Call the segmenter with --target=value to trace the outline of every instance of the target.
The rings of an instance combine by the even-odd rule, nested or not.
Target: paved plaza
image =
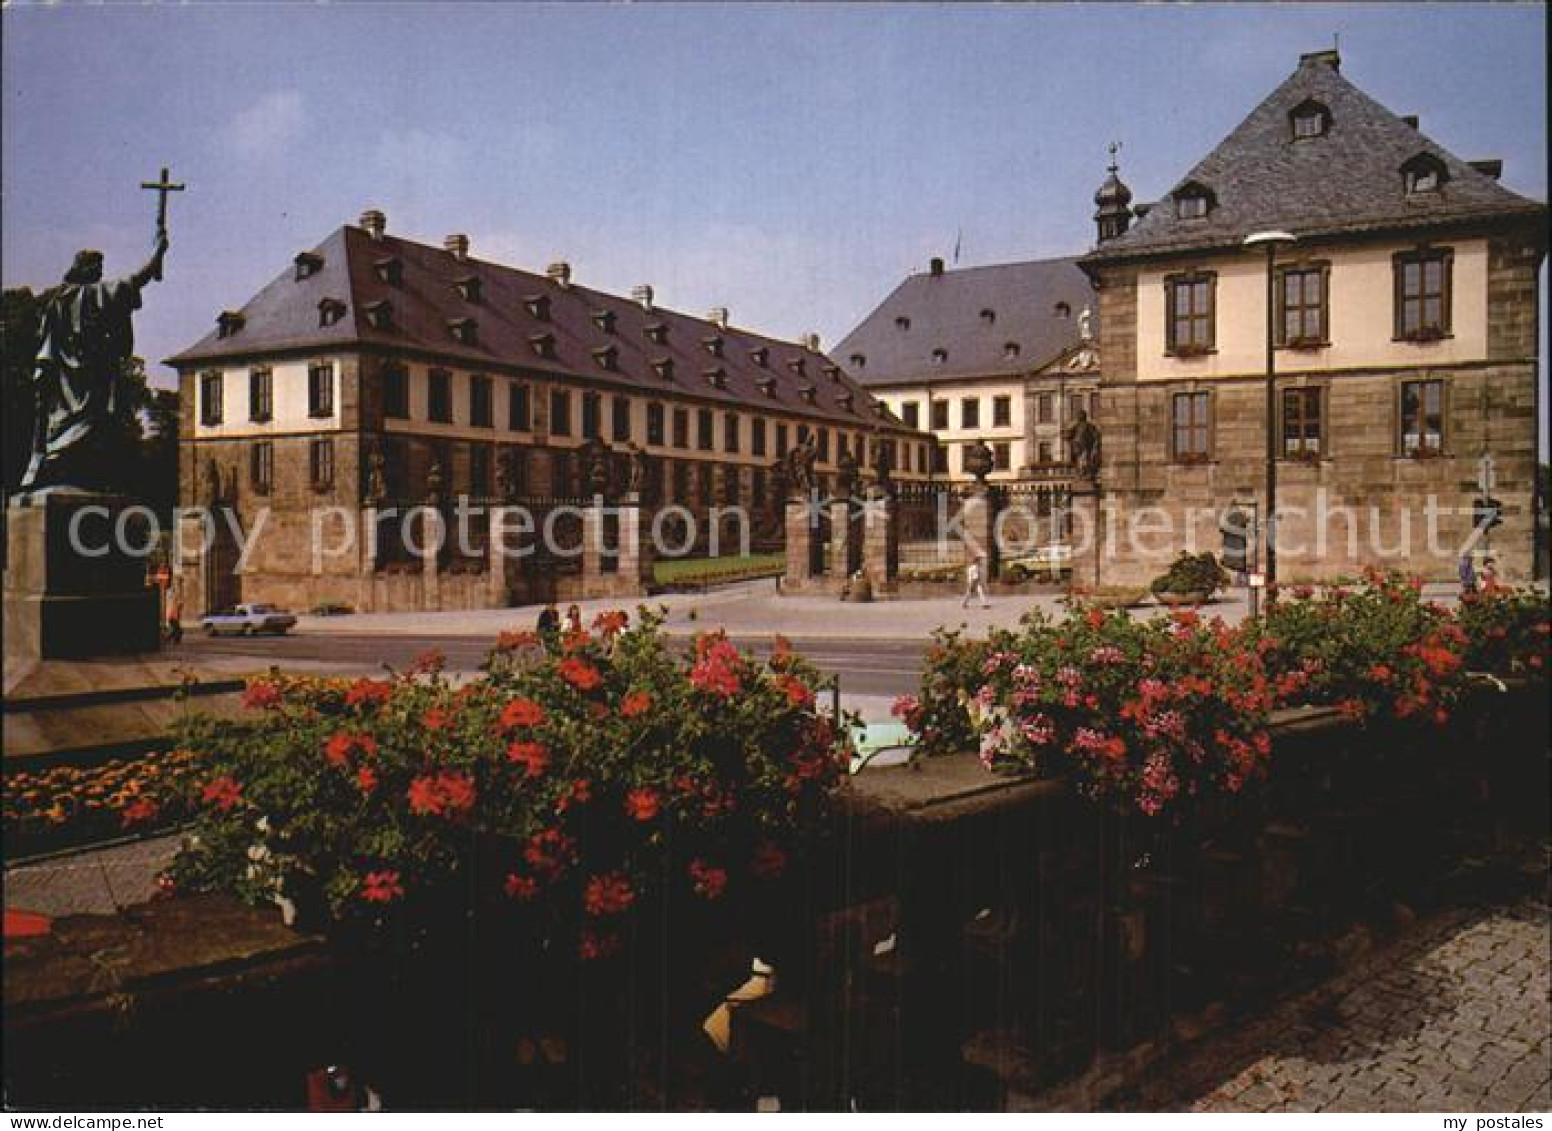
[[[1284,1002],[1260,1018],[1209,1039],[1169,1064],[1126,1105],[1136,1110],[1186,1110],[1210,1112],[1415,1111],[1478,1112],[1547,1111],[1552,1105],[1552,973],[1549,969],[1549,910],[1545,898],[1537,895],[1477,909],[1450,909],[1415,925],[1398,940],[1317,988]]]

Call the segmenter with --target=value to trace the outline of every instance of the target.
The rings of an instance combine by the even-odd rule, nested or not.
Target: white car
[[[212,636],[220,634],[254,635],[267,632],[282,635],[297,623],[297,618],[285,610],[269,604],[239,604],[231,609],[218,610],[204,616],[200,623],[205,633]]]

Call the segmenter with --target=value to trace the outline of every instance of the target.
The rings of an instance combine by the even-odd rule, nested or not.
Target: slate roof
[[[1324,51],[1302,57],[1298,68],[1124,235],[1100,244],[1083,262],[1092,264],[1146,254],[1234,245],[1256,230],[1283,229],[1295,235],[1340,234],[1425,227],[1507,215],[1544,213],[1544,205],[1514,193],[1454,155],[1364,93],[1340,73],[1336,52]],[[1442,160],[1448,178],[1439,192],[1406,194],[1401,166],[1423,152]],[[1312,98],[1330,110],[1329,126],[1321,137],[1292,140],[1290,112]],[[1182,219],[1175,214],[1174,194],[1193,181],[1209,188],[1217,201],[1205,219]]]
[[[683,396],[827,422],[850,428],[880,427],[907,432],[894,416],[878,416],[877,401],[821,352],[731,325],[722,330],[713,322],[656,306],[649,311],[633,299],[574,284],[564,287],[542,275],[468,257],[460,261],[450,251],[386,234],[377,240],[361,227],[346,225],[310,251],[322,264],[303,280],[290,268],[241,307],[242,327],[224,339],[215,330],[166,362],[181,369],[217,362],[253,359],[282,353],[363,348],[420,356],[469,367],[571,378],[647,395]],[[345,304],[344,316],[331,326],[320,326],[319,304],[328,298]],[[392,329],[374,327],[366,313],[378,301],[392,304]],[[474,343],[456,340],[451,325],[462,318],[476,321]],[[378,263],[398,259],[401,275],[397,285],[379,277]],[[479,280],[479,301],[465,299],[456,284],[470,277]],[[532,338],[552,334],[554,358],[538,356]],[[595,351],[615,348],[615,369],[601,367]],[[526,304],[534,298],[548,301],[548,319],[537,317]],[[721,338],[721,357],[710,353],[705,340]],[[661,343],[648,338],[648,326],[665,328]],[[598,325],[604,314],[613,316],[612,332]],[[672,362],[671,377],[665,378],[657,367]],[[814,404],[805,401],[802,389],[812,387]],[[721,369],[720,386],[708,375]]]
[[[1090,308],[1092,336],[1098,337],[1097,300],[1090,281],[1071,257],[910,275],[831,352],[862,385],[961,380],[971,377],[1024,374],[1046,365],[1079,343],[1080,312]],[[1007,357],[1007,343],[1018,343],[1017,357]],[[1066,303],[1067,316],[1057,314],[1058,303]],[[934,359],[935,350],[946,351],[941,361]],[[865,363],[857,365],[854,355],[862,355]]]

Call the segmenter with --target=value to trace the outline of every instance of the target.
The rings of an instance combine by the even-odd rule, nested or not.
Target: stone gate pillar
[[[896,592],[899,564],[899,511],[897,499],[892,492],[878,492],[866,501],[863,512],[863,570],[875,595]]]
[[[829,519],[829,542],[825,552],[827,575],[835,586],[845,585],[855,567],[852,563],[861,561],[861,547],[855,544],[859,533],[852,521],[852,499],[833,498],[825,505]]]
[[[997,576],[997,557],[993,534],[995,515],[995,507],[990,488],[983,483],[974,486],[969,489],[962,502],[962,527],[964,531],[964,560],[967,565],[977,557],[984,555],[984,576],[988,582]]]
[[[428,611],[437,611],[441,610],[440,581],[441,549],[447,534],[446,524],[438,507],[427,504],[420,508],[420,543],[423,586],[422,591],[422,609]]]
[[[823,538],[819,523],[818,505],[805,498],[797,497],[786,500],[784,517],[785,537],[785,568],[783,582],[783,592],[803,592],[811,589],[823,579]]]

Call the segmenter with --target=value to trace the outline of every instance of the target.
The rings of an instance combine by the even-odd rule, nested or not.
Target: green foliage
[[[597,958],[622,946],[634,914],[666,898],[706,905],[752,898],[806,848],[848,760],[838,727],[815,709],[818,672],[781,647],[765,665],[739,653],[722,635],[702,635],[689,656],[666,646],[652,614],[630,629],[621,613],[601,615],[592,632],[568,635],[552,653],[530,632],[502,636],[481,677],[460,686],[442,675],[436,655],[393,679],[346,681],[274,676],[251,683],[245,699],[252,711],[238,722],[201,718],[184,735],[184,745],[205,755],[208,772],[198,785],[198,828],[176,863],[179,886],[225,891],[260,900],[279,889],[300,902],[320,899],[335,924],[429,931],[483,908],[481,923],[521,920],[528,934]]]
[[[1228,583],[1228,576],[1211,553],[1206,552],[1196,555],[1182,553],[1171,565],[1167,571],[1152,582],[1150,588],[1153,593],[1204,594],[1209,596]]]
[[[1549,635],[1552,625],[1547,596],[1531,589],[1517,590],[1506,589],[1468,595],[1462,600],[1458,613],[1459,622],[1468,640],[1465,661],[1470,670],[1502,676],[1525,676],[1544,679],[1549,667]]]

